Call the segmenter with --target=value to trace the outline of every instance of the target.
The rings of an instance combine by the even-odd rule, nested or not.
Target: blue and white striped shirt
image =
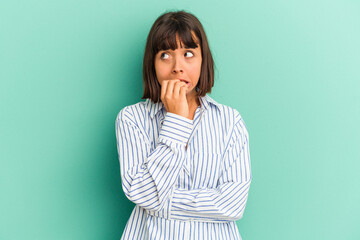
[[[115,123],[118,153],[123,190],[128,199],[136,204],[126,226],[121,239],[125,240],[150,239],[159,240],[164,239],[200,239],[232,240],[241,238],[235,222],[243,216],[247,200],[251,179],[251,169],[249,147],[249,136],[245,123],[238,111],[228,106],[218,103],[207,94],[203,97],[199,97],[200,105],[196,110],[193,121],[184,117],[167,111],[162,102],[154,103],[149,98],[145,101],[124,107],[118,114]]]

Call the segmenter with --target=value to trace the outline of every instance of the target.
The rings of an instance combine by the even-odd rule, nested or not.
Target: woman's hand
[[[189,109],[186,97],[186,93],[187,87],[186,83],[181,81],[178,79],[173,79],[171,80],[163,80],[161,86],[161,100],[165,106],[165,107],[168,113],[169,112],[174,113],[182,116],[188,118],[189,113]]]

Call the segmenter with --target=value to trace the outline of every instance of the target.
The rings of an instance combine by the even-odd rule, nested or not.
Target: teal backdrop
[[[146,38],[152,24],[159,15],[168,10],[185,10],[197,15],[205,28],[216,65],[216,80],[210,96],[220,103],[228,105],[238,110],[246,122],[250,138],[250,151],[253,177],[244,217],[236,223],[244,240],[301,240],[305,239],[350,240],[360,239],[360,136],[360,2],[356,0],[232,1],[162,1],[66,0],[60,1],[22,0],[0,2],[0,240],[100,240],[119,240],[134,205],[125,196],[122,190],[116,145],[115,120],[117,113],[125,106],[142,101],[142,60]]]

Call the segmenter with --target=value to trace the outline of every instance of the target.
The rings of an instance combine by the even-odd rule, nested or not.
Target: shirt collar
[[[163,103],[160,101],[156,103],[155,103],[149,98],[147,98],[145,102],[145,106],[149,113],[151,118],[153,118],[161,109],[165,107]],[[204,110],[208,110],[210,108],[210,104],[212,104],[218,108],[220,111],[221,109],[220,104],[218,103],[207,94],[204,95],[206,96],[199,96],[200,104],[200,108]]]

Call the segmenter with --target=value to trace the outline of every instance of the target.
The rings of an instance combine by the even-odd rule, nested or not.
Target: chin
[[[186,94],[188,95],[192,94],[190,95],[195,94],[196,94],[195,88],[191,88],[193,89],[187,89]]]

